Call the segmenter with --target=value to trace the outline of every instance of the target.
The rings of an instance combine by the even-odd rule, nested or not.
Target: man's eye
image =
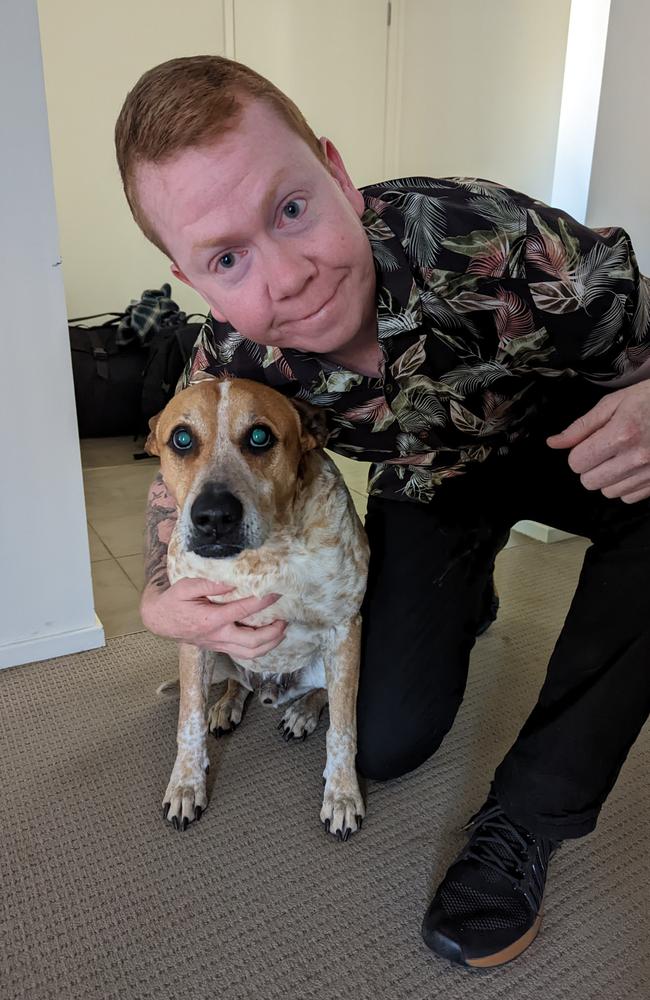
[[[302,215],[306,207],[306,203],[304,199],[291,199],[283,208],[283,214],[286,218],[295,219]]]

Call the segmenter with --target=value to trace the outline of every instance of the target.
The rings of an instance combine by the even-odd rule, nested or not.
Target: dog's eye
[[[171,441],[174,448],[179,451],[187,451],[192,447],[193,441],[191,432],[185,428],[177,428],[173,433]]]
[[[267,427],[260,425],[253,426],[249,433],[248,442],[251,448],[257,450],[263,450],[268,448],[273,442],[273,436],[271,432]]]

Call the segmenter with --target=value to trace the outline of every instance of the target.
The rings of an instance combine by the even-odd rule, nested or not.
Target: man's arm
[[[149,490],[145,534],[145,592],[150,589],[161,591],[168,589],[170,585],[167,573],[167,549],[177,518],[176,505],[166,488],[160,472],[154,480]]]
[[[650,497],[650,380],[646,380],[606,394],[593,408],[561,432],[547,439],[547,444],[554,449],[570,448],[568,460],[571,469],[578,474],[584,487],[590,490],[600,490],[607,498],[619,498],[628,504]]]
[[[530,211],[529,262],[537,280],[530,282],[536,326],[545,330],[554,349],[551,358],[557,368],[568,370],[610,391],[592,409],[547,441],[550,447],[569,450],[568,462],[587,490],[600,490],[604,496],[632,503],[650,497],[650,280],[640,273],[630,238],[624,230],[616,228],[590,230],[556,210],[539,207]]]

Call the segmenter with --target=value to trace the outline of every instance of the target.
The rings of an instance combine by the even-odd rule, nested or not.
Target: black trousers
[[[567,464],[567,453],[552,451],[543,440],[592,407],[603,392],[575,384],[553,388],[531,437],[508,456],[492,460],[445,485],[429,505],[370,497],[366,522],[371,549],[368,587],[363,610],[363,649],[358,704],[358,769],[367,777],[381,780],[407,773],[432,755],[450,728],[464,695],[470,654],[494,560],[512,525],[522,518],[534,519],[591,539],[570,609],[554,650],[538,702],[494,776],[492,789],[510,817],[538,834],[561,840],[589,833],[631,747],[650,711],[650,499],[629,505],[585,489]]]

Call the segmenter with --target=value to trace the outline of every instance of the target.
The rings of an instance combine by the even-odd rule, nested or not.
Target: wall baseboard
[[[41,636],[0,646],[0,669],[11,667],[98,648],[106,645],[104,630],[99,618],[95,615],[95,625],[85,628],[72,631]]]
[[[552,543],[576,537],[576,536],[538,522],[529,520],[523,520],[518,522],[513,526],[513,530],[542,542],[547,543]]]

